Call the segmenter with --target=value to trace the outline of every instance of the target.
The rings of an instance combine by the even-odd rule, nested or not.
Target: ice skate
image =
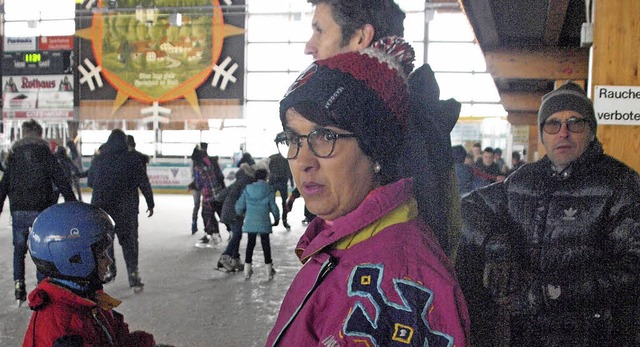
[[[15,281],[15,297],[17,304],[18,307],[22,307],[20,306],[25,302],[27,298],[26,287],[24,281],[20,280],[16,280],[18,281]]]
[[[204,235],[195,245],[196,247],[203,248],[211,248],[213,247],[213,243],[211,239],[212,239],[211,235]]]
[[[244,267],[244,271],[245,281],[251,280],[250,279],[253,274],[252,265],[251,263],[245,263]]]
[[[273,280],[274,274],[275,276],[276,271],[273,267],[273,264],[266,264],[266,272],[268,280],[269,281]]]
[[[217,269],[221,271],[224,271],[230,273],[230,272],[234,272],[235,270],[231,256],[224,254],[223,253],[217,263]]]
[[[291,230],[291,226],[288,224],[286,220],[283,220],[283,226],[287,229],[285,230],[289,231]]]
[[[138,272],[131,272],[129,276],[129,280],[130,286],[133,290],[134,294],[138,294],[142,292],[144,288],[144,284],[141,279]]]
[[[192,219],[191,232],[193,236],[198,230],[197,227],[197,219],[194,219],[193,221]]]
[[[243,272],[244,270],[244,265],[240,260],[239,258],[232,258],[231,261],[232,265],[234,268],[234,272]]]

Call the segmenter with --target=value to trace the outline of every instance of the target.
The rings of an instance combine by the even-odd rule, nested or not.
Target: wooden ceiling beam
[[[538,79],[549,80],[572,79],[582,80],[587,79],[588,73],[588,49],[584,48],[551,48],[532,50],[514,49],[504,50],[502,49],[485,52],[485,57],[487,69],[494,79]]]
[[[460,5],[467,18],[468,18],[473,29],[478,42],[482,50],[490,49],[499,46],[499,37],[491,6],[491,0],[459,0]]]
[[[544,93],[518,92],[501,92],[500,95],[501,100],[500,102],[508,113],[517,112],[528,112],[537,113],[541,103],[541,99]]]
[[[543,39],[544,44],[548,46],[555,46],[559,43],[560,37],[567,14],[568,4],[569,6],[569,0],[555,0],[548,3]]]
[[[535,112],[508,112],[507,120],[511,125],[515,125],[519,126],[524,125],[534,126],[537,127],[537,111]]]

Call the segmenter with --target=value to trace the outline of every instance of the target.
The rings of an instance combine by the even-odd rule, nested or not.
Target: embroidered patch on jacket
[[[383,264],[368,264],[356,266],[352,271],[348,285],[348,296],[353,297],[359,297],[367,299],[376,308],[372,316],[367,312],[363,303],[359,300],[350,311],[343,327],[345,335],[369,338],[373,346],[401,346],[405,345],[438,347],[443,346],[449,347],[453,346],[453,337],[431,329],[426,317],[433,300],[433,292],[419,283],[404,279],[393,279],[394,286],[397,293],[402,300],[401,304],[391,302],[381,288],[381,284],[384,268]]]
[[[568,208],[570,209],[565,209],[564,211],[564,215],[562,218],[562,220],[569,221],[573,221],[577,218],[575,217],[578,211],[578,210],[573,208],[573,207]]]

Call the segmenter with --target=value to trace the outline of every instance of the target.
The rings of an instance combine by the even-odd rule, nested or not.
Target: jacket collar
[[[604,154],[604,150],[599,140],[596,137],[588,146],[584,153],[574,161],[569,164],[565,169],[559,172],[555,168],[553,164],[546,155],[544,158],[545,165],[548,169],[550,176],[559,178],[560,179],[566,179],[572,176],[586,171],[601,159]]]
[[[309,225],[307,229],[300,239],[296,248],[296,253],[304,264],[312,255],[321,251],[327,247],[340,240],[363,229],[394,210],[410,197],[411,197],[413,184],[411,178],[406,178],[378,188],[370,192],[357,208],[344,216],[338,218],[330,225],[320,218],[315,218]]]

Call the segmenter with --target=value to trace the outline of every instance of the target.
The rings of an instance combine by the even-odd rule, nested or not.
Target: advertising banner
[[[2,80],[3,90],[3,117],[8,118],[36,118],[59,119],[73,119],[73,75],[25,75],[21,76],[3,76]]]
[[[74,36],[42,36],[38,38],[38,49],[42,51],[52,51],[65,50],[69,51],[73,50],[74,46]]]
[[[4,44],[3,48],[4,52],[33,51],[37,49],[36,44],[36,37],[4,37]]]

